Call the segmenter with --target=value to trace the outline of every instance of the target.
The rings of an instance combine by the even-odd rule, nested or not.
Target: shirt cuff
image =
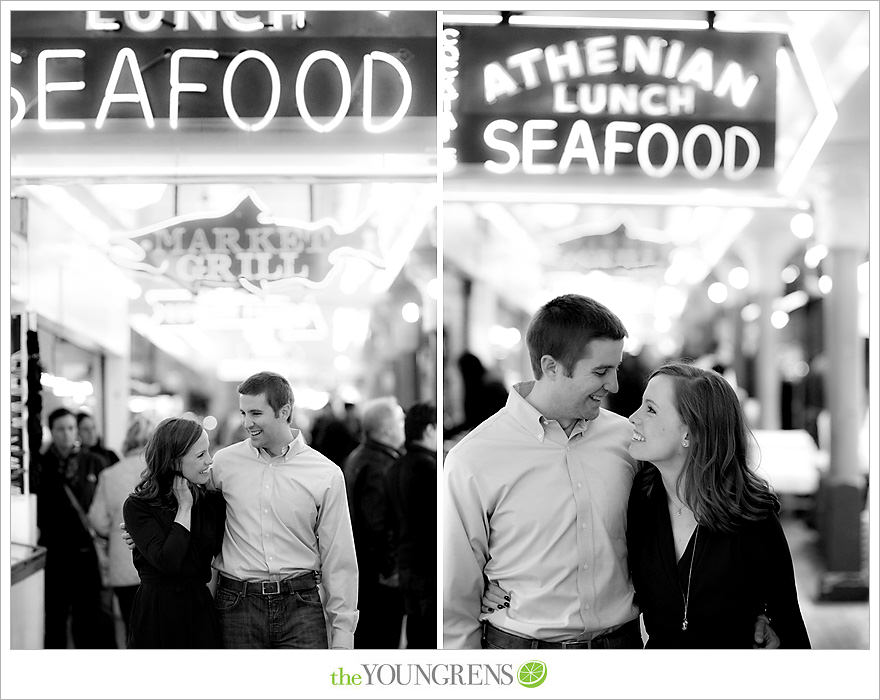
[[[334,630],[332,633],[331,649],[353,649],[353,632],[345,632],[338,630]]]

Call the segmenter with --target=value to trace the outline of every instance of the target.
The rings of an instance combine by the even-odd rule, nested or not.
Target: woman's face
[[[657,375],[650,380],[644,392],[641,406],[629,419],[634,429],[633,435],[629,444],[629,452],[635,459],[652,463],[659,467],[665,465],[682,466],[687,449],[681,443],[688,435],[688,430],[675,407],[674,380],[667,375]]]
[[[180,470],[184,478],[193,484],[202,485],[206,483],[210,478],[210,469],[213,460],[208,450],[209,444],[207,433],[203,430],[200,438],[195,442],[181,459]]]

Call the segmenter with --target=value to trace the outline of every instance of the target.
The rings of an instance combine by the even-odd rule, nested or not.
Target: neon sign
[[[745,179],[760,167],[773,167],[775,138],[775,53],[781,38],[776,34],[749,35],[709,32],[626,30],[465,27],[455,37],[445,36],[446,51],[460,52],[463,69],[454,69],[456,104],[447,102],[453,132],[447,140],[461,163],[481,163],[489,173],[614,175],[621,168],[634,168],[650,178],[663,178],[680,169],[699,181],[717,176],[733,181]]]
[[[384,260],[376,248],[376,233],[369,223],[369,215],[364,215],[350,225],[343,226],[333,219],[323,219],[313,222],[276,219],[270,216],[253,193],[248,193],[229,211],[178,217],[113,240],[110,249],[111,258],[124,267],[167,277],[187,288],[233,286],[256,292],[270,282],[274,288],[288,283],[313,289],[323,288],[328,284],[338,264],[349,256],[365,260],[377,268],[384,268]]]
[[[236,55],[223,71],[222,97],[225,114],[236,127],[245,131],[257,131],[268,125],[276,115],[282,95],[282,81],[278,67],[269,55],[259,50],[246,50]],[[323,133],[333,131],[348,114],[352,104],[353,79],[347,65],[337,53],[325,49],[308,54],[297,72],[295,82],[295,104],[299,114],[310,129]],[[372,51],[362,56],[363,92],[362,125],[367,132],[379,133],[391,130],[401,122],[410,107],[413,91],[412,80],[404,64],[394,56],[384,51]],[[112,107],[121,103],[136,104],[147,128],[154,128],[154,113],[137,56],[132,48],[124,47],[117,52],[94,122],[94,129],[102,129]],[[87,87],[84,80],[52,80],[49,67],[57,61],[85,60],[87,56],[83,49],[46,49],[38,53],[36,98],[39,126],[47,130],[83,130],[87,126],[83,120],[67,119],[49,119],[48,114],[49,97],[54,93],[83,91]],[[245,122],[233,97],[233,85],[238,69],[247,61],[257,62],[270,81],[269,105],[257,121]],[[190,65],[196,60],[215,61],[221,57],[219,51],[182,48],[170,54],[170,79],[167,87],[170,129],[178,129],[182,93],[205,93],[209,89],[204,82],[187,82],[181,79],[183,59]],[[311,68],[320,61],[325,61],[333,65],[333,80],[341,91],[341,96],[332,119],[322,122],[312,115],[306,88]],[[373,95],[377,81],[375,63],[383,63],[392,68],[387,77],[398,81],[401,95],[392,115],[382,120],[374,117]],[[11,122],[13,128],[19,125],[25,116],[25,101],[20,90],[13,86],[12,91],[16,109]],[[132,88],[120,88],[120,81],[123,76],[132,84]],[[12,53],[12,63],[18,65],[22,63],[22,56]]]
[[[40,129],[55,131],[102,130],[111,121],[126,119],[142,123],[144,130],[200,128],[194,119],[219,118],[239,131],[254,132],[269,128],[285,118],[296,117],[311,131],[328,134],[353,121],[368,135],[393,131],[407,117],[436,115],[436,14],[424,12],[395,13],[361,12],[106,11],[77,12],[13,12],[11,51],[12,129],[20,129],[30,120]]]

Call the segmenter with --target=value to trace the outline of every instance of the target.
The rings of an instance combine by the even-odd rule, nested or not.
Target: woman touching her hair
[[[140,585],[135,595],[129,631],[128,648],[215,648],[221,646],[219,626],[211,595],[207,585],[211,577],[211,561],[220,549],[224,532],[225,504],[220,493],[205,491],[212,463],[207,433],[197,422],[181,418],[168,418],[158,425],[143,453],[147,466],[138,485],[123,505],[125,525],[134,542],[133,561],[140,578]]]

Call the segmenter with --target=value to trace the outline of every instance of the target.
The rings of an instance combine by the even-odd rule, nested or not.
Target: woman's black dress
[[[691,566],[695,540],[692,536],[680,560],[676,559],[666,492],[657,469],[649,465],[636,476],[629,501],[627,532],[629,564],[638,605],[643,615],[648,638],[647,648],[752,648],[755,619],[765,608],[783,648],[810,648],[810,643],[798,603],[791,555],[781,526],[775,515],[760,521],[746,523],[733,533],[714,532],[701,525],[696,540],[696,555]],[[686,632],[682,628],[689,572],[691,576]]]
[[[225,518],[225,503],[220,493],[205,491],[191,509],[191,531],[174,521],[178,508],[155,505],[130,496],[123,505],[125,525],[136,545],[133,555],[133,562],[140,576],[141,582],[134,599],[129,630],[128,648],[217,648],[222,646],[218,620],[207,584],[211,577],[211,561],[221,548]]]

